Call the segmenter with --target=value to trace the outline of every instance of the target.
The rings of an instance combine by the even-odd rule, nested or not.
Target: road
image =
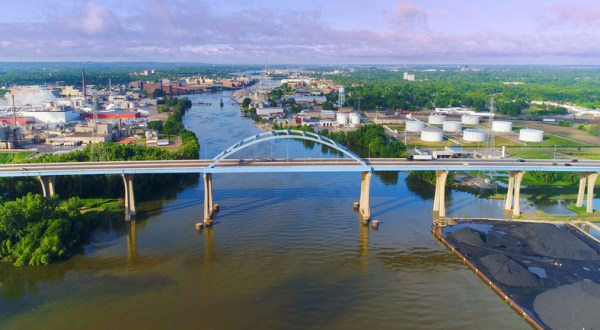
[[[0,177],[12,177],[62,175],[119,174],[170,173],[257,173],[280,172],[351,172],[374,171],[412,171],[435,170],[463,170],[470,171],[474,170],[491,171],[544,171],[577,172],[600,172],[600,161],[592,160],[583,160],[576,162],[556,162],[552,160],[529,160],[521,162],[513,159],[496,160],[474,159],[440,159],[428,161],[410,161],[406,159],[384,159],[368,158],[363,160],[369,166],[364,166],[349,158],[321,158],[289,159],[281,158],[273,159],[264,158],[260,159],[226,159],[211,167],[212,160],[117,161],[111,162],[14,164],[0,165]]]

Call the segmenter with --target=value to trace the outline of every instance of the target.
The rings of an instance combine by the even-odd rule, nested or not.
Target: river
[[[374,175],[371,184],[371,217],[382,222],[377,230],[360,224],[358,213],[351,208],[360,195],[360,173],[296,173],[292,174],[214,174],[214,199],[221,207],[213,227],[197,232],[193,228],[203,215],[203,182],[182,191],[173,199],[138,203],[138,220],[130,225],[117,221],[109,221],[95,233],[93,241],[79,254],[66,261],[48,266],[15,268],[4,264],[0,265],[0,329],[44,328],[49,329],[81,328],[90,329],[155,329],[178,328],[227,329],[317,328],[330,329],[403,329],[426,328],[462,329],[529,329],[528,325],[451,253],[431,236],[433,189],[421,184],[407,184],[405,173],[383,179]],[[201,144],[201,157],[211,158],[230,145],[259,131],[249,119],[240,117],[239,108],[228,99],[229,91],[189,96],[195,104],[184,117],[184,125],[197,134]],[[502,202],[475,198],[470,194],[453,191],[448,198],[448,216],[503,217]],[[241,157],[324,157],[319,145],[312,147],[297,141],[283,141],[263,144],[243,151]],[[197,105],[199,101],[209,102],[212,106]],[[218,107],[221,98],[226,102],[223,108]]]

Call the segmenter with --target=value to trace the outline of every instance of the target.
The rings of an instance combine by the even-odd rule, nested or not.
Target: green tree
[[[249,98],[244,98],[242,102],[242,108],[247,108],[245,109],[249,108],[250,104],[253,101]]]

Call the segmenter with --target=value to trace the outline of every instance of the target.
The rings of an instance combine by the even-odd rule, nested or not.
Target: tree
[[[163,129],[163,122],[159,120],[155,120],[157,121],[150,121],[147,123],[147,127],[152,130],[155,130],[161,132]]]
[[[250,103],[253,101],[249,98],[244,98],[242,102],[242,107],[247,109],[248,107],[249,109]]]

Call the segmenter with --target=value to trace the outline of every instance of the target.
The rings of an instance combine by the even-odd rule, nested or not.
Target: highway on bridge
[[[418,171],[429,170],[502,171],[529,171],[596,172],[600,171],[600,161],[590,160],[570,161],[532,160],[520,161],[512,159],[495,160],[477,159],[440,159],[428,161],[412,161],[404,159],[392,159],[370,158],[363,159],[366,166],[350,158],[299,158],[294,159],[278,158],[274,159],[263,158],[259,159],[225,159],[216,164],[211,160],[182,160],[136,161],[89,162],[57,163],[7,164],[0,166],[0,177],[52,176],[57,175],[125,174],[174,173],[258,173],[281,172],[354,172],[377,171]]]

